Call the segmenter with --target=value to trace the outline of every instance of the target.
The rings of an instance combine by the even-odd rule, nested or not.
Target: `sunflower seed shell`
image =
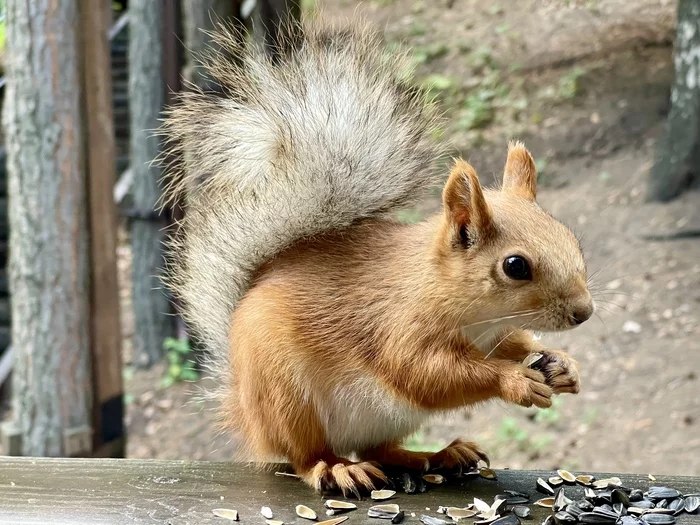
[[[233,521],[239,521],[239,516],[237,511],[233,509],[219,508],[217,509],[213,509],[212,512],[216,517],[224,518]]]
[[[296,513],[299,517],[304,518],[310,520],[316,520],[317,516],[316,512],[312,509],[304,505],[297,505],[295,509]]]

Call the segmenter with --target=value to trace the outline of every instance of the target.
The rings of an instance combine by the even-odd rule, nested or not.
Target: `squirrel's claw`
[[[555,394],[568,393],[577,394],[580,390],[580,379],[577,361],[564,352],[552,350],[548,350],[543,353],[542,363],[538,363],[538,369],[541,370],[545,377],[546,384],[550,386]]]
[[[306,482],[322,494],[331,491],[339,489],[345,497],[353,495],[360,500],[363,493],[368,493],[376,488],[375,483],[380,482],[384,484],[388,483],[387,477],[377,465],[371,462],[366,462],[353,463],[346,460],[330,465],[321,459],[306,473],[299,473]]]

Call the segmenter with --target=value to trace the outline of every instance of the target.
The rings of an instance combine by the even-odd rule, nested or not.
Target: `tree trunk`
[[[657,161],[651,174],[648,196],[650,200],[668,201],[678,196],[686,189],[697,184],[700,180],[700,2],[696,0],[680,0],[679,6],[675,50],[675,63],[676,77],[671,96],[671,108],[666,127],[665,135],[660,144]]]
[[[207,33],[215,29],[217,22],[229,24],[243,32],[244,27],[239,15],[241,2],[237,0],[202,0],[198,2],[183,0],[182,5],[184,24],[184,39],[187,52],[184,76],[188,80],[206,91],[218,91],[219,86],[197,65],[197,56],[214,45]],[[219,47],[213,47],[218,52],[223,52]]]
[[[10,286],[12,297],[12,336],[15,358],[13,377],[13,412],[21,433],[21,454],[43,456],[75,455],[89,451],[89,428],[92,408],[89,351],[89,286],[87,204],[81,121],[80,43],[76,0],[10,0],[7,4],[7,44],[5,66],[8,81],[3,112],[6,137],[10,203]]]
[[[134,365],[149,366],[163,358],[163,342],[175,332],[168,299],[163,290],[159,278],[163,261],[162,253],[165,222],[156,217],[155,211],[160,194],[159,180],[161,176],[161,170],[158,166],[149,164],[159,155],[159,140],[152,132],[159,127],[159,120],[164,103],[165,92],[161,69],[162,59],[161,27],[162,15],[161,2],[153,0],[130,0],[129,5],[130,24],[129,33],[129,87],[131,126],[131,164],[134,176],[132,189],[135,213],[131,225],[133,314],[135,322],[134,339]]]

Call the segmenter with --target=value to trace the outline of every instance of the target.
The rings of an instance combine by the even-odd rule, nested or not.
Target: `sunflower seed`
[[[612,515],[604,514],[593,512],[585,512],[578,516],[579,521],[586,524],[595,525],[600,525],[613,524],[617,521],[617,516],[613,514]]]
[[[685,507],[685,511],[690,514],[696,513],[700,507],[700,496],[687,496],[684,501]]]
[[[479,471],[480,476],[486,479],[492,480],[496,480],[497,479],[497,475],[495,471],[489,468],[483,467],[485,468],[480,468]]]
[[[650,487],[647,493],[647,498],[652,500],[669,499],[673,499],[681,496],[681,493],[675,489],[670,488],[666,487],[654,486]]]
[[[463,508],[452,507],[448,507],[445,512],[447,516],[451,517],[454,521],[458,521],[462,519],[469,518],[473,517],[477,515],[477,511],[469,509]]]
[[[393,524],[398,524],[402,522],[404,518],[405,514],[404,511],[399,511],[397,514],[392,517],[391,522]]]
[[[622,483],[619,477],[610,477],[612,478],[607,478],[594,481],[592,484],[593,488],[598,489],[605,489],[609,488],[618,487],[622,485]]]
[[[639,507],[633,506],[631,506],[627,508],[628,513],[636,516],[640,516],[644,514],[647,510]]]
[[[566,482],[572,484],[576,482],[576,478],[573,474],[566,470],[560,469],[561,470],[557,470],[557,472],[558,476]]]
[[[483,513],[487,512],[491,510],[491,506],[489,505],[484,501],[478,498],[474,498],[474,502],[473,505],[476,510],[481,513]]]
[[[685,502],[683,498],[677,498],[669,502],[668,507],[670,509],[674,511],[674,515],[678,515],[679,514],[685,510]]]
[[[311,520],[316,520],[317,516],[316,512],[310,508],[304,505],[297,505],[295,509],[296,513],[299,517]]]
[[[554,504],[554,497],[550,497],[546,498],[543,498],[533,503],[538,506],[548,508],[552,508]]]
[[[636,502],[635,501],[633,506],[644,509],[651,509],[655,507],[656,505],[651,501],[647,499],[644,499]]]
[[[672,515],[676,512],[674,510],[667,508],[661,508],[657,507],[652,509],[648,509],[645,513],[646,514],[663,514]]]
[[[422,476],[423,480],[429,483],[436,484],[440,484],[444,483],[445,479],[443,475],[437,474],[427,474]]]
[[[476,525],[486,525],[490,524],[494,522],[500,518],[500,515],[496,514],[494,514],[494,515],[482,518],[482,519],[474,521],[473,524]]]
[[[568,512],[568,513],[577,518],[579,518],[577,517],[585,511],[576,503],[574,502],[570,504],[564,509]]]
[[[436,512],[441,514],[445,514],[447,511],[448,507],[443,506],[439,506]]]
[[[266,525],[284,525],[284,522],[280,520],[279,520],[270,519],[266,520]]]
[[[560,511],[555,513],[554,518],[555,522],[559,525],[568,525],[576,522],[577,518],[565,511]]]
[[[391,490],[372,490],[371,493],[371,499],[381,501],[379,500],[384,500],[392,498],[396,493],[395,491]]]
[[[508,515],[510,516],[502,517],[492,522],[493,524],[500,525],[520,525],[521,523],[517,516],[518,515]]]
[[[542,478],[538,478],[536,482],[536,488],[538,492],[548,495],[553,495],[554,493],[554,489]]]
[[[587,487],[584,490],[584,496],[588,499],[595,499],[597,495],[596,496],[596,492],[591,488]]]
[[[649,513],[642,516],[642,520],[647,523],[651,525],[672,525],[676,523],[676,519],[672,515],[652,513]]]
[[[594,476],[588,475],[580,475],[576,476],[575,481],[582,485],[586,486],[590,486],[595,479]]]
[[[557,490],[554,497],[553,510],[556,512],[563,510],[566,506],[572,502],[565,494],[563,487]]]
[[[628,495],[623,491],[618,489],[611,490],[611,503],[621,503],[626,507],[630,506],[630,499]]]
[[[349,516],[340,516],[342,517],[335,518],[317,523],[317,525],[339,525],[339,524],[344,522],[344,521],[348,520]]]
[[[621,503],[614,503],[613,506],[613,510],[619,517],[627,514],[626,507]]]
[[[517,505],[513,507],[512,512],[517,516],[520,518],[527,518],[531,516],[531,511],[530,507],[523,505]]]
[[[549,484],[553,487],[559,486],[560,485],[564,483],[564,479],[558,476],[553,476],[548,479]]]
[[[529,502],[529,497],[526,495],[521,495],[499,494],[495,496],[495,499],[502,500],[509,506],[523,504]]]
[[[269,519],[273,519],[273,513],[270,507],[264,506],[263,506],[260,511],[260,512],[264,518]]]
[[[617,524],[618,525],[640,525],[640,521],[637,517],[626,515],[628,516],[623,516],[618,519]]]
[[[530,353],[522,362],[522,364],[526,367],[530,368],[534,365],[538,363],[544,356],[540,353]]]
[[[420,521],[425,525],[448,525],[448,522],[439,518],[437,518],[425,515],[420,516]]]
[[[387,519],[392,519],[400,510],[398,504],[385,504],[381,505],[377,505],[373,506],[368,509],[368,517],[372,518]]]
[[[232,521],[239,521],[239,516],[237,510],[222,508],[212,510],[213,514],[217,517],[228,519]]]
[[[541,525],[552,525],[554,524],[554,520],[553,515],[549,514],[544,520]]]
[[[668,500],[664,499],[656,502],[655,508],[664,509],[668,507]]]
[[[648,479],[653,482],[654,481],[656,481],[656,477],[651,474],[648,474]]]
[[[640,489],[634,489],[630,492],[629,497],[630,501],[633,502],[641,501],[644,498],[643,493]]]
[[[341,513],[351,511],[357,509],[357,506],[353,503],[330,499],[325,502],[325,507],[329,510],[325,513],[330,516]]]

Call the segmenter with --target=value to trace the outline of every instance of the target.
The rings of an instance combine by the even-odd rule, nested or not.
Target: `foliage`
[[[581,78],[586,74],[586,70],[580,67],[574,67],[573,69],[559,79],[557,93],[559,98],[563,100],[570,100],[576,98],[580,93],[581,88],[580,83]]]
[[[423,431],[419,431],[410,436],[405,440],[403,445],[405,449],[412,451],[429,452],[437,452],[444,448],[442,444],[436,441],[427,441]]]
[[[166,374],[161,383],[163,387],[168,387],[177,382],[184,381],[195,381],[199,378],[199,374],[191,346],[188,340],[184,339],[168,338],[163,342],[163,347],[166,351],[167,360],[169,365]]]
[[[552,439],[549,435],[530,436],[526,429],[520,426],[515,418],[504,418],[497,430],[497,446],[503,448],[513,445],[522,451],[526,451],[539,452],[547,448]]]
[[[548,408],[539,410],[535,415],[534,420],[538,423],[544,423],[551,426],[558,422],[560,418],[559,408],[561,407],[562,403],[561,398],[555,397],[552,400],[552,406]]]

